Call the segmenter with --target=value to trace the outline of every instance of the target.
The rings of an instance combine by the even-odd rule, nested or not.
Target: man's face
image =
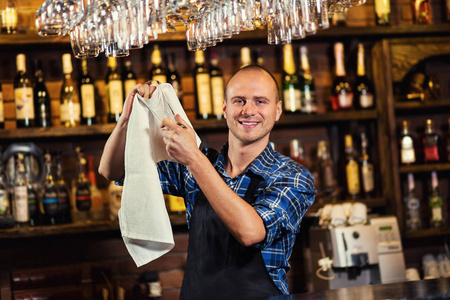
[[[277,101],[277,88],[272,78],[266,72],[257,70],[246,70],[239,73],[230,79],[227,90],[227,98],[224,102],[224,116],[230,131],[230,142],[234,140],[246,145],[257,142],[261,142],[265,146],[268,142],[270,133],[275,123],[280,118],[282,111],[281,101]]]

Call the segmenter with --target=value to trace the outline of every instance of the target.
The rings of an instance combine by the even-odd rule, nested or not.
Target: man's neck
[[[261,154],[267,145],[268,141],[262,140],[255,143],[250,144],[246,145],[238,142],[236,144],[229,140],[229,145],[227,158],[226,169],[227,172],[232,178],[242,173],[254,160],[259,154]]]

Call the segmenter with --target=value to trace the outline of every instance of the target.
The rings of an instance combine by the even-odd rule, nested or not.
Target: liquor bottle
[[[351,135],[345,135],[345,144],[346,164],[345,171],[346,169],[347,189],[348,195],[353,199],[357,197],[360,193],[359,165],[357,159],[355,151],[353,145],[353,139]]]
[[[410,133],[410,122],[405,120],[402,123],[402,127],[400,143],[400,159],[401,163],[407,165],[412,164],[416,162],[416,158],[413,138],[412,137]]]
[[[327,140],[322,140],[318,142],[318,175],[320,184],[319,186],[322,193],[327,197],[334,193],[336,190],[337,183],[335,175],[334,167],[334,163],[331,157],[329,148]]]
[[[430,6],[428,0],[410,0],[410,4],[412,13],[413,20],[413,24],[431,24]]]
[[[376,25],[382,25],[387,26],[385,25],[390,25],[390,11],[391,13],[390,4],[390,0],[376,0],[374,1],[375,21]]]
[[[365,53],[363,44],[359,42],[358,46],[357,67],[356,90],[356,97],[359,108],[364,109],[369,109],[374,107],[374,100],[373,87],[372,83],[369,79],[366,74],[365,67]]]
[[[2,8],[1,13],[0,23],[1,29],[1,33],[5,34],[14,34],[17,32],[18,20],[18,13],[16,7],[15,0],[5,0],[5,7]]]
[[[2,90],[2,86],[0,83],[0,129],[4,129],[5,125],[4,114],[4,100]]]
[[[314,79],[311,72],[309,64],[308,54],[308,50],[306,46],[300,46],[300,70],[299,83],[301,95],[301,111],[304,113],[317,113],[317,101],[315,92],[315,88]]]
[[[291,158],[298,163],[304,166],[307,166],[305,165],[304,156],[304,151],[303,146],[300,140],[296,139],[292,139],[290,142],[290,158]]]
[[[54,179],[52,169],[52,158],[50,153],[48,151],[44,154],[45,166],[45,184],[43,196],[42,200],[43,214],[43,220],[45,224],[52,225],[57,224],[58,218],[59,209],[58,204],[58,191]]]
[[[62,160],[61,151],[57,151],[55,159],[56,169],[56,183],[58,202],[58,223],[62,224],[71,222],[71,206],[70,195],[63,175]]]
[[[108,123],[116,123],[118,120],[123,109],[123,104],[124,100],[123,93],[123,85],[122,80],[120,74],[117,69],[117,62],[115,57],[108,57],[108,69],[105,80],[106,86],[106,96],[108,108]]]
[[[365,196],[369,198],[374,196],[375,188],[374,167],[372,162],[369,157],[368,150],[368,140],[365,133],[361,133],[361,174],[362,188]]]
[[[72,66],[71,53],[67,53],[62,55],[63,69],[64,76],[63,83],[61,88],[60,105],[60,114],[61,124],[66,127],[74,127],[80,125],[80,105],[78,91],[75,80],[73,79],[72,74],[73,69]]]
[[[29,209],[27,191],[27,187],[25,175],[25,170],[22,153],[18,153],[16,156],[16,161],[13,191],[14,194],[12,206],[16,227],[24,227],[29,226],[30,219],[29,216]]]
[[[8,182],[3,164],[2,160],[0,158],[0,218],[5,217],[11,215],[11,207],[9,195],[9,189]],[[0,155],[1,157],[1,152]]]
[[[331,95],[332,102],[332,106],[333,110],[348,110],[353,108],[353,99],[354,97],[351,85],[346,75],[344,63],[344,47],[342,43],[338,42],[334,46],[335,61],[336,63],[334,81],[333,79],[332,97]]]
[[[82,124],[90,126],[96,123],[97,116],[96,107],[96,90],[94,81],[92,77],[90,76],[87,63],[87,59],[83,58],[81,61],[81,76],[79,79],[79,86],[80,90],[79,92],[81,99],[81,122]]]
[[[31,159],[30,154],[25,154],[23,160],[24,158],[25,174],[25,178],[27,189],[27,194],[29,209],[29,222],[30,226],[36,226],[40,224],[40,213],[38,197],[37,192],[35,186],[35,179],[33,173]]]
[[[24,54],[18,54],[16,58],[17,70],[17,74],[14,81],[15,112],[16,114],[16,124],[18,128],[31,127],[35,126],[35,115],[33,94],[33,90],[30,78],[26,70],[26,58]]]
[[[415,186],[414,177],[413,173],[408,173],[408,187],[406,195],[404,200],[406,207],[406,228],[409,230],[416,230],[421,228],[422,224],[420,216],[420,201],[416,195],[415,190]]]
[[[212,107],[211,84],[211,80],[209,71],[205,63],[204,52],[202,51],[195,51],[195,61],[196,65],[194,71],[194,82],[196,98],[196,109],[197,119],[207,119],[212,117],[213,112]]]
[[[445,226],[443,211],[443,200],[440,193],[438,179],[436,171],[431,171],[431,192],[429,198],[429,205],[431,209],[431,214],[430,227],[435,228],[439,228]]]
[[[432,119],[428,119],[426,120],[426,124],[425,133],[423,139],[424,155],[424,159],[425,163],[430,162],[436,162],[440,160],[439,151],[439,146],[440,140],[439,136],[435,131],[434,125],[434,121]]]
[[[240,51],[240,53],[241,63],[240,68],[243,68],[244,67],[252,64],[251,53],[251,51],[249,47],[242,47]]]
[[[181,104],[183,104],[183,93],[181,81],[181,77],[177,71],[175,67],[175,55],[173,52],[168,55],[168,72],[167,77],[168,83],[170,83],[174,89]]]
[[[51,101],[44,80],[42,64],[42,60],[36,60],[35,85],[33,91],[35,103],[36,105],[35,109],[36,127],[52,127],[51,106]]]
[[[92,205],[90,212],[91,219],[96,220],[103,220],[105,216],[103,211],[104,207],[103,208],[104,203],[102,194],[98,188],[96,182],[96,176],[94,164],[94,155],[87,155],[86,158],[87,159],[88,175],[90,182],[90,189]]]
[[[126,57],[124,65],[125,65],[122,77],[123,81],[124,89],[124,96],[127,97],[133,87],[137,85],[137,78],[135,72],[133,71],[130,57]]]
[[[299,79],[296,70],[293,53],[292,46],[291,44],[285,44],[283,48],[283,58],[284,64],[282,76],[283,102],[283,108],[285,112],[290,113],[301,112],[301,94],[299,84]]]
[[[223,105],[225,96],[224,95],[225,90],[224,83],[223,74],[221,70],[218,65],[218,60],[215,48],[211,48],[211,66],[210,70],[211,86],[211,90],[213,106],[213,115],[218,119],[223,119]]]
[[[76,184],[75,201],[77,210],[82,212],[86,212],[90,210],[92,205],[92,202],[90,188],[90,183],[89,179],[87,175],[87,161],[85,156],[83,152],[79,151],[77,155],[78,155],[78,171]]]
[[[154,80],[159,82],[160,83],[166,83],[167,81],[167,76],[166,71],[162,66],[162,57],[158,45],[154,45],[154,47],[153,51],[151,55],[152,68],[150,71],[150,76],[151,80]]]

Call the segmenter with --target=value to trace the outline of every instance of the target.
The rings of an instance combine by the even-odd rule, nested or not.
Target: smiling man
[[[175,120],[186,128],[166,119],[160,124],[168,154],[175,161],[161,161],[158,166],[163,193],[184,197],[186,203],[189,232],[189,241],[187,262],[180,299],[244,299],[289,294],[286,274],[290,267],[288,262],[304,214],[313,202],[315,193],[313,175],[301,165],[273,150],[269,143],[270,133],[283,112],[276,81],[268,71],[258,66],[251,65],[241,69],[227,83],[223,109],[229,132],[228,141],[219,152],[205,148],[200,150],[197,146],[194,131],[177,115]],[[123,153],[125,148],[126,126],[131,110],[131,103],[136,92],[148,99],[155,88],[147,85],[137,85],[127,98],[122,116],[106,144],[99,167],[99,173],[111,180],[120,180],[124,175]]]

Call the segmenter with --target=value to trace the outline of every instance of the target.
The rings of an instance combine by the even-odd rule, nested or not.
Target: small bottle
[[[428,0],[410,0],[410,4],[412,13],[413,20],[413,24],[431,24],[430,6]]]
[[[284,64],[282,76],[283,102],[283,108],[286,113],[295,113],[301,111],[301,96],[299,80],[296,70],[293,53],[292,46],[291,44],[285,44],[283,48],[283,58]]]
[[[311,113],[317,113],[317,101],[316,97],[315,88],[314,78],[312,75],[309,64],[308,54],[308,50],[306,46],[300,46],[300,70],[299,83],[301,95],[301,112],[310,114]]]
[[[375,188],[375,184],[374,167],[368,153],[368,140],[365,133],[361,133],[361,178],[363,191],[365,196],[369,198],[374,196]]]
[[[194,71],[194,82],[196,98],[196,111],[197,119],[207,119],[212,117],[213,113],[212,107],[211,84],[211,80],[209,71],[205,63],[204,52],[202,51],[195,51],[195,61],[196,65]]]
[[[63,83],[61,88],[60,105],[60,114],[61,124],[66,127],[74,127],[80,125],[80,105],[78,91],[75,80],[73,79],[72,74],[73,69],[72,66],[71,53],[67,53],[62,55],[63,69],[64,76]]]
[[[390,11],[391,13],[390,4],[390,0],[374,0],[375,21],[375,24],[378,25],[385,26],[390,25]]]
[[[17,70],[17,74],[14,81],[14,94],[15,102],[16,124],[17,128],[35,127],[35,114],[34,103],[33,90],[30,77],[26,70],[26,58],[24,54],[18,54],[16,58]]]
[[[34,98],[36,106],[35,109],[36,125],[39,127],[52,127],[51,106],[51,102],[44,80],[42,64],[42,60],[36,60],[35,85],[33,90]]]
[[[16,165],[14,181],[13,190],[14,195],[12,204],[14,218],[16,227],[24,227],[29,226],[30,221],[28,200],[26,178],[25,173],[25,169],[23,159],[23,154],[18,152],[16,159]]]
[[[333,194],[336,190],[337,183],[335,175],[334,167],[334,163],[331,157],[327,140],[322,140],[318,142],[318,152],[319,180],[320,184],[319,186],[325,198],[327,198]]]
[[[412,164],[416,162],[416,158],[413,138],[411,137],[409,126],[410,128],[410,122],[405,120],[402,123],[402,127],[400,143],[400,160],[401,164],[407,165]]]
[[[240,53],[241,63],[240,68],[243,68],[244,67],[252,64],[251,53],[251,51],[249,47],[242,47],[240,51]]]
[[[344,63],[344,47],[342,43],[339,42],[334,44],[334,51],[336,64],[334,80],[333,79],[332,97],[331,95],[332,102],[332,106],[333,110],[348,110],[353,108],[353,101],[354,95],[352,90],[351,85],[346,75]]]
[[[106,96],[108,108],[108,123],[117,123],[118,120],[123,110],[123,104],[124,100],[123,93],[123,85],[122,80],[120,74],[117,69],[117,62],[115,57],[108,57],[108,69],[105,80],[106,86]]]
[[[166,71],[162,66],[162,57],[158,45],[154,45],[154,47],[153,51],[151,55],[152,68],[150,71],[150,76],[151,80],[154,80],[159,82],[160,83],[166,83],[167,81],[167,76]]]
[[[183,103],[183,93],[181,81],[181,77],[175,67],[175,53],[171,52],[168,56],[168,72],[167,77],[168,83],[170,83],[174,89],[179,100],[182,105]]]
[[[94,155],[86,155],[88,170],[88,175],[90,182],[90,189],[92,205],[90,212],[91,220],[104,220],[103,201],[103,197],[100,191],[97,186],[96,181],[96,174],[94,164]]]
[[[363,43],[359,43],[358,46],[357,70],[356,87],[356,97],[359,108],[364,109],[370,109],[374,107],[374,100],[375,98],[373,92],[373,87],[372,83],[369,79],[366,74],[365,67],[365,55]]]
[[[55,159],[56,169],[56,183],[58,202],[58,223],[62,224],[71,222],[71,206],[70,195],[63,175],[62,160],[62,156],[60,151],[57,151]]]
[[[96,107],[96,90],[94,81],[92,77],[90,76],[87,63],[87,59],[83,58],[81,61],[81,76],[79,80],[80,93],[81,101],[81,122],[82,124],[90,126],[96,123],[97,116]]]
[[[224,97],[225,99],[224,92],[224,83],[223,74],[221,70],[218,65],[218,60],[215,48],[211,48],[211,66],[210,70],[211,84],[211,88],[213,107],[213,115],[218,119],[223,119],[223,111]]]
[[[304,166],[305,166],[304,154],[304,150],[301,141],[297,139],[292,139],[290,142],[290,158],[291,158],[296,162]]]
[[[127,97],[133,87],[137,85],[137,77],[134,71],[133,71],[130,57],[126,57],[125,59],[123,75],[122,76],[124,88],[124,93],[125,97]]]
[[[27,153],[24,157],[25,174],[25,178],[27,189],[27,194],[29,209],[29,226],[38,226],[40,223],[40,213],[38,195],[35,186],[35,179],[33,173],[31,160],[31,156]]]
[[[348,195],[353,199],[357,197],[360,193],[359,165],[358,163],[356,154],[353,145],[353,140],[351,135],[345,135],[345,144],[346,164],[345,171],[346,169],[347,189]]]
[[[436,171],[431,171],[431,187],[432,189],[429,198],[429,205],[431,209],[431,214],[430,227],[435,228],[442,228],[445,224],[443,212],[443,200],[440,193],[438,179]]]
[[[77,177],[76,186],[75,201],[77,210],[81,212],[87,212],[91,209],[92,203],[90,188],[90,183],[89,178],[87,175],[87,161],[84,153],[79,150],[77,155],[78,165],[78,173]]]
[[[1,33],[8,34],[14,34],[17,32],[18,22],[18,12],[17,12],[15,0],[4,0],[5,2],[5,7],[1,8],[0,24],[1,28]]]
[[[2,89],[2,85],[0,83],[0,129],[4,129],[5,127],[4,110],[4,101]]]
[[[52,158],[50,152],[46,151],[44,155],[45,165],[45,184],[43,198],[42,197],[43,215],[44,223],[49,225],[53,225],[57,224],[59,210],[58,203],[58,191],[54,181],[52,166]]]
[[[404,200],[406,207],[406,228],[409,230],[417,230],[422,228],[422,224],[420,216],[420,201],[416,195],[415,190],[415,186],[414,177],[413,173],[408,173],[408,186],[407,193]]]
[[[439,135],[435,132],[434,125],[434,121],[430,119],[426,119],[426,125],[425,132],[423,140],[424,154],[424,160],[426,163],[429,162],[437,162],[440,160],[439,151],[439,144],[440,140]]]

